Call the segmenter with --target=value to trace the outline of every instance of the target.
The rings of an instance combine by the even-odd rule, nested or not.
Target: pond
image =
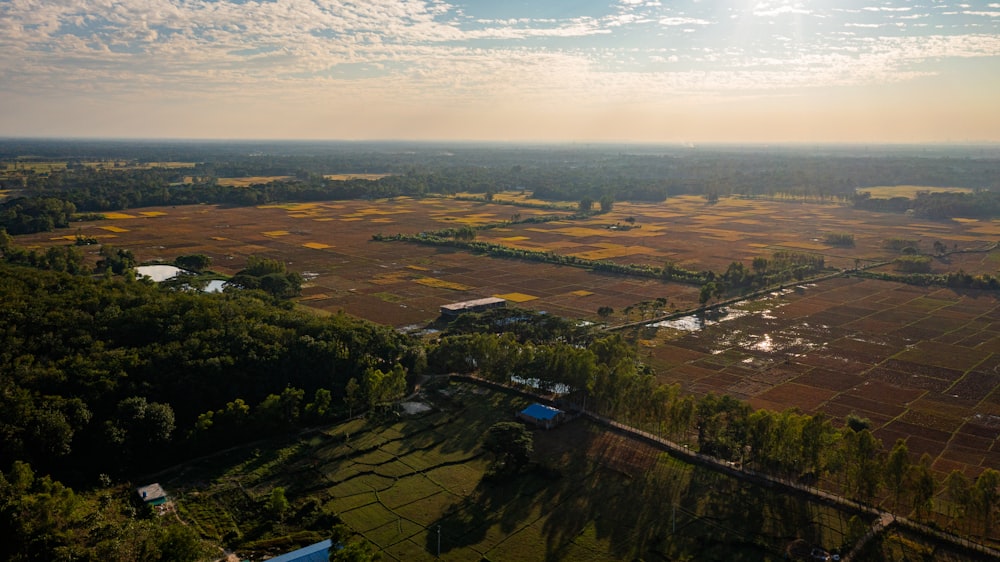
[[[195,275],[195,273],[170,265],[158,264],[152,265],[140,266],[136,268],[137,277],[145,277],[150,279],[155,282],[162,282],[182,274],[186,274]],[[208,282],[202,290],[202,292],[209,293],[218,293],[223,291],[226,281],[217,279]]]
[[[145,277],[149,278],[155,282],[161,282],[174,277],[182,273],[191,273],[175,266],[158,264],[160,265],[152,265],[140,266],[136,268],[137,277]]]

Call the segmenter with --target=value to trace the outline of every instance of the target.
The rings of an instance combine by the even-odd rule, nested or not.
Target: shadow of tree
[[[475,493],[451,507],[447,515],[434,524],[442,527],[442,554],[455,548],[476,546],[487,555],[500,542],[526,525],[540,525],[545,545],[538,545],[546,560],[568,560],[595,542],[612,559],[778,560],[789,542],[799,537],[818,545],[839,546],[838,531],[824,523],[825,519],[841,517],[835,510],[788,495],[757,487],[711,470],[682,463],[653,448],[639,445],[640,453],[636,458],[634,441],[608,447],[600,429],[579,420],[579,428],[564,427],[537,433],[536,450],[540,461],[550,470],[523,474],[502,482],[481,482]],[[435,552],[438,536],[430,532],[427,541],[428,552]],[[561,441],[569,444],[546,451],[548,444]]]
[[[459,557],[477,551],[490,558],[511,558],[510,551],[538,553],[531,559],[574,560],[585,554],[592,559],[655,559],[756,560],[779,559],[785,546],[797,537],[822,546],[841,546],[844,524],[835,510],[674,459],[659,449],[579,418],[552,430],[534,430],[534,464],[522,473],[502,479],[475,480],[484,462],[467,463],[482,454],[481,437],[494,422],[508,420],[527,403],[524,399],[463,384],[446,386],[447,393],[427,399],[436,409],[425,415],[354,422],[349,440],[344,426],[332,426],[321,436],[303,435],[297,448],[286,448],[284,455],[269,453],[236,461],[247,473],[234,478],[266,486],[285,485],[293,502],[312,496],[318,501],[330,500],[332,484],[375,475],[386,487],[406,486],[410,475],[425,478],[438,468],[461,463],[463,474],[433,482],[445,490],[423,508],[420,495],[407,499],[407,489],[398,489],[384,510],[411,504],[409,522],[424,530],[406,535],[431,555],[437,552],[439,527],[441,553]],[[204,474],[223,475],[224,467],[206,466]]]

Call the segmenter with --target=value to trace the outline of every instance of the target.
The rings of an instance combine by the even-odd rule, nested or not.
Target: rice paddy
[[[967,292],[852,279],[838,279],[786,291],[752,306],[733,319],[717,322],[710,316],[637,333],[643,361],[653,366],[662,382],[678,382],[689,393],[727,393],[774,410],[796,407],[840,418],[853,412],[869,418],[884,443],[909,434],[912,449],[930,453],[939,473],[958,467],[972,474],[986,466],[1000,466],[1000,442],[969,444],[1000,414],[996,375],[1000,302],[992,292]],[[425,326],[438,317],[441,305],[496,294],[519,306],[571,318],[613,324],[639,319],[635,304],[664,298],[667,310],[696,308],[700,287],[514,259],[496,259],[451,248],[372,240],[373,233],[419,233],[508,219],[515,210],[524,218],[552,215],[552,209],[522,208],[440,198],[390,200],[316,202],[236,208],[201,206],[138,209],[106,214],[107,220],[74,223],[72,233],[17,236],[17,243],[32,250],[73,243],[77,232],[133,251],[139,261],[169,262],[185,253],[209,255],[213,270],[232,275],[244,267],[249,254],[283,261],[291,271],[310,272],[303,289],[301,304],[326,312],[344,312],[394,326]],[[928,254],[936,240],[948,249],[969,250],[931,259],[933,272],[962,270],[975,274],[1000,272],[1000,251],[980,251],[996,241],[1000,222],[975,220],[932,221],[830,205],[725,198],[710,206],[700,197],[683,196],[660,203],[616,203],[613,212],[578,221],[513,224],[477,232],[477,240],[534,250],[625,263],[661,265],[667,260],[685,269],[723,271],[736,259],[747,265],[784,248],[822,255],[829,267],[850,270],[858,263],[890,261],[900,254],[886,246],[885,240],[906,239]],[[852,232],[856,246],[834,248],[820,242],[828,232]],[[99,259],[97,246],[83,249],[90,260]]]
[[[973,189],[956,187],[938,187],[907,185],[899,185],[897,186],[880,186],[864,187],[856,189],[860,193],[870,193],[872,198],[879,199],[889,199],[895,197],[902,197],[910,199],[916,198],[919,193],[972,193]]]

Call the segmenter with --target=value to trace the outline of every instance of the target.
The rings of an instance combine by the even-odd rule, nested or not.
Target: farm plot
[[[350,529],[374,544],[386,560],[436,560],[440,535],[440,560],[625,560],[657,558],[682,559],[696,555],[729,560],[781,560],[786,544],[795,536],[831,549],[844,546],[849,517],[831,508],[761,488],[673,459],[659,450],[578,419],[554,429],[534,431],[536,469],[501,480],[484,479],[489,461],[479,445],[484,430],[497,421],[511,420],[526,400],[466,384],[451,384],[426,392],[421,398],[431,411],[386,422],[356,420],[329,428],[269,454],[249,452],[229,455],[200,467],[197,462],[161,479],[176,493],[183,517],[209,536],[244,541],[235,550],[244,557],[262,555],[270,533],[294,532],[294,516],[267,532],[269,515],[262,507],[274,486],[283,486],[292,505],[289,513],[301,513],[303,505],[320,505],[324,513],[335,513]]]
[[[693,306],[697,301],[697,288],[645,280],[635,280],[573,268],[472,255],[452,249],[371,241],[372,235],[381,232],[415,232],[440,230],[486,220],[506,220],[514,210],[525,217],[552,214],[551,210],[513,209],[508,206],[436,198],[417,200],[401,198],[390,201],[346,201],[226,208],[203,205],[144,209],[106,215],[109,220],[77,223],[81,234],[91,235],[104,243],[131,250],[140,262],[170,261],[180,255],[198,253],[212,258],[212,269],[230,275],[242,269],[249,254],[281,260],[306,278],[301,304],[328,312],[342,311],[393,326],[423,325],[437,318],[441,305],[460,300],[508,294],[537,297],[518,305],[574,318],[594,318],[601,305],[620,309],[655,295],[668,297],[677,306]],[[18,244],[33,249],[72,242],[64,236],[47,233],[18,237]],[[96,263],[98,247],[83,248]]]
[[[667,327],[642,336],[641,358],[654,365],[664,381],[679,382],[692,392],[728,392],[757,406],[778,409],[797,407],[841,417],[853,412],[871,418],[887,441],[909,426],[892,426],[894,420],[933,419],[938,429],[952,436],[976,419],[987,422],[1000,414],[1000,391],[994,390],[1000,347],[1000,310],[994,295],[842,278],[777,296],[735,318],[692,332]],[[348,313],[393,326],[422,326],[437,317],[443,303],[495,295],[510,295],[520,306],[568,317],[597,319],[596,310],[605,305],[615,309],[611,322],[625,321],[625,308],[653,298],[667,298],[670,309],[695,307],[698,287],[596,273],[570,267],[491,258],[445,248],[371,241],[372,233],[429,231],[456,226],[465,215],[473,223],[488,215],[509,217],[510,207],[452,200],[402,198],[391,201],[345,201],[248,208],[196,206],[128,210],[105,221],[79,223],[80,233],[133,251],[140,261],[171,260],[182,254],[204,253],[213,259],[213,269],[230,275],[243,267],[249,254],[282,260],[307,278],[301,303],[315,309]],[[545,223],[482,231],[480,237],[513,238],[542,247],[576,243],[577,251],[646,246],[650,256],[668,256],[682,266],[723,268],[734,259],[748,260],[778,248],[776,240],[808,240],[828,231],[855,231],[858,244],[855,249],[831,249],[826,260],[853,267],[855,254],[888,259],[881,242],[922,224],[896,215],[861,214],[834,206],[796,205],[794,218],[785,204],[725,199],[711,208],[698,198],[673,198],[662,204],[617,204],[613,213],[577,223]],[[939,471],[959,466],[973,474],[987,466],[1000,467],[1000,444],[944,439],[936,434],[924,438]],[[16,244],[38,248],[68,244],[64,234],[17,236]],[[963,235],[985,226],[973,221],[925,224]],[[625,224],[630,216],[643,228],[613,232],[600,224]],[[949,260],[971,255],[994,271],[993,254],[951,254]],[[723,231],[745,233],[743,240],[722,240]],[[525,216],[551,213],[532,209],[516,209]],[[83,247],[93,261],[97,260],[97,247]]]
[[[794,407],[840,419],[851,413],[871,419],[877,436],[890,445],[898,437],[911,437],[911,449],[932,454],[935,469],[944,473],[958,467],[973,475],[987,467],[1000,468],[1000,429],[982,429],[1000,418],[1000,360],[997,345],[1000,326],[993,320],[1000,317],[1000,300],[992,293],[935,289],[927,292],[900,284],[854,279],[836,279],[795,292],[744,305],[747,310],[691,333],[661,329],[642,351],[664,382],[678,382],[693,393],[726,393],[749,401],[753,406],[779,410]]]
[[[931,253],[935,241],[950,249],[981,248],[994,241],[999,227],[992,221],[927,221],[895,214],[871,213],[834,205],[796,204],[728,198],[710,206],[702,197],[680,196],[658,204],[620,202],[610,213],[567,224],[516,225],[504,233],[483,232],[481,239],[503,244],[505,239],[516,237],[515,247],[537,250],[546,250],[593,259],[604,259],[621,263],[645,263],[659,266],[668,259],[684,269],[722,271],[733,261],[743,261],[747,266],[756,256],[766,257],[778,250],[823,254],[827,266],[847,269],[861,263],[890,261],[899,255],[885,247],[885,240],[896,238],[913,239],[918,249]],[[955,253],[935,261],[934,271],[952,271],[958,263],[969,273],[994,272],[1000,267],[995,253]],[[854,247],[838,247],[826,243],[826,236],[833,233],[851,233],[854,237]]]
[[[341,311],[396,326],[421,325],[436,318],[441,305],[460,300],[506,294],[531,295],[518,305],[569,317],[597,320],[597,308],[613,307],[612,323],[628,321],[624,308],[654,298],[667,298],[670,309],[694,308],[698,302],[698,287],[589,272],[575,268],[472,255],[454,249],[393,242],[372,242],[372,234],[425,232],[470,225],[552,214],[550,210],[441,198],[414,199],[402,197],[390,200],[313,202],[238,208],[199,206],[140,209],[106,215],[109,220],[79,223],[80,233],[133,251],[139,261],[171,260],[181,254],[200,253],[212,258],[214,270],[230,275],[243,267],[249,254],[282,260],[307,278],[302,304],[329,312]],[[676,197],[659,204],[617,202],[613,212],[584,220],[512,225],[478,232],[477,238],[514,247],[626,263],[647,263],[658,267],[668,260],[686,269],[723,271],[734,259],[749,264],[753,259],[782,249],[822,253],[828,265],[853,269],[857,260],[889,261],[896,255],[883,247],[885,239],[927,236],[920,245],[939,240],[947,247],[983,246],[994,225],[979,221],[930,222],[901,216],[863,212],[833,205],[795,204],[725,198],[713,206],[698,197]],[[1000,265],[1000,253],[955,253],[934,262],[935,270],[960,264],[968,273],[995,272]],[[64,235],[40,234],[18,237],[18,244],[37,248],[68,243]],[[823,236],[830,232],[854,232],[855,248],[836,248],[825,245]],[[857,317],[831,314],[822,322],[832,326]],[[865,316],[861,321],[874,323],[892,321],[880,313]],[[848,291],[836,297],[851,302],[857,298]],[[96,261],[96,246],[85,250]],[[972,237],[975,243],[957,238]]]

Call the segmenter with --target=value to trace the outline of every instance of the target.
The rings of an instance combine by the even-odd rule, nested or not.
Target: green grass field
[[[424,402],[433,406],[432,412],[377,421],[353,420],[278,446],[263,446],[191,464],[163,482],[177,498],[179,515],[208,538],[224,543],[244,557],[279,554],[326,532],[337,518],[380,550],[384,560],[433,560],[437,556],[439,528],[443,560],[613,560],[652,559],[781,560],[788,542],[799,537],[828,548],[841,547],[847,539],[848,517],[828,507],[754,487],[717,473],[684,464],[657,450],[579,419],[550,431],[535,431],[535,469],[500,481],[484,479],[491,459],[480,448],[481,435],[495,422],[511,420],[527,400],[465,384],[453,384],[425,392]],[[278,518],[267,511],[267,499],[275,486],[285,487],[292,507]]]

